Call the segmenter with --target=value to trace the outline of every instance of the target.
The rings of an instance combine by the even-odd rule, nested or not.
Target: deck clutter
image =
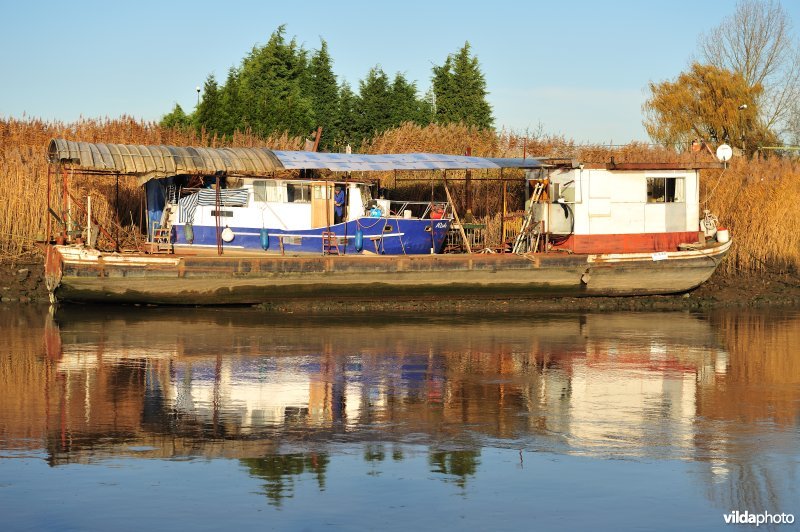
[[[64,221],[68,202],[49,210],[62,222],[48,239],[46,278],[53,297],[62,300],[171,304],[253,304],[275,299],[329,297],[367,298],[399,296],[420,297],[479,294],[629,295],[674,293],[689,290],[707,280],[732,244],[726,231],[719,231],[711,213],[699,214],[699,166],[644,164],[582,164],[578,162],[531,159],[498,159],[437,154],[369,155],[274,151],[262,148],[191,148],[83,143],[54,139],[48,148],[49,163],[65,188],[69,179],[100,174],[135,177],[146,189],[148,248],[134,252],[103,252],[72,239]],[[526,176],[526,203],[517,226],[503,229],[508,246],[493,253],[474,253],[466,230],[448,194],[446,171],[480,169],[522,168]],[[365,176],[371,171],[441,171],[447,199],[397,202],[384,198]],[[458,234],[468,253],[451,253],[448,235]]]

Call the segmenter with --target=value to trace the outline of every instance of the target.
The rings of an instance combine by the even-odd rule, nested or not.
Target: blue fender
[[[354,244],[356,251],[360,252],[363,248],[363,232],[360,228],[356,231],[355,235],[355,239]]]
[[[260,240],[261,246],[263,250],[267,250],[269,247],[269,235],[267,229],[261,229],[260,234]]]

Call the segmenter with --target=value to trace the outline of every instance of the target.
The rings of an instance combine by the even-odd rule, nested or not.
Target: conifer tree
[[[350,144],[352,149],[357,149],[360,145],[363,139],[359,136],[356,125],[358,121],[357,113],[358,99],[348,83],[345,80],[340,86],[338,96],[338,106],[336,128],[336,135],[334,143],[341,152],[346,145]]]
[[[217,118],[219,131],[226,136],[232,136],[236,130],[245,130],[245,124],[241,107],[241,101],[239,95],[239,76],[237,68],[231,67],[224,85],[220,91],[219,114]]]
[[[314,120],[311,102],[304,89],[307,65],[306,52],[298,46],[294,38],[288,44],[284,38],[285,26],[280,26],[272,35],[264,47],[255,47],[243,62],[239,72],[239,92],[242,117],[257,135],[267,136],[272,133],[286,131],[293,135],[306,135],[312,130]]]
[[[332,69],[332,63],[325,40],[321,40],[320,49],[313,54],[309,63],[308,80],[308,92],[317,126],[323,127],[320,149],[329,150],[333,147],[335,140],[338,136],[337,132],[339,108],[339,94],[336,77]]]
[[[390,89],[388,77],[379,66],[371,68],[366,78],[359,83],[359,94],[356,107],[356,122],[355,127],[360,139],[366,138],[387,130],[392,124],[392,95]]]
[[[180,105],[176,103],[172,111],[164,116],[159,123],[160,127],[164,128],[187,129],[191,127],[192,123],[192,118],[185,113]]]
[[[417,92],[416,83],[407,81],[405,77],[401,73],[397,73],[391,87],[391,120],[390,125],[394,127],[406,122],[410,121],[424,126],[428,121],[423,108],[423,102],[417,98]]]
[[[491,128],[493,123],[492,110],[486,99],[487,94],[486,83],[477,58],[470,54],[470,45],[468,41],[456,54],[449,55],[442,66],[434,66],[432,79],[435,102],[435,111],[436,121],[444,124],[456,122],[460,122],[486,129]]]
[[[199,131],[203,128],[210,134],[222,134],[220,126],[221,119],[220,99],[220,95],[217,83],[214,75],[210,74],[205,81],[202,98],[194,115],[195,128]]]

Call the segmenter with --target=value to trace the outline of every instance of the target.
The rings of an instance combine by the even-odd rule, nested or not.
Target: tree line
[[[326,151],[343,151],[348,144],[356,150],[364,141],[407,121],[421,125],[459,123],[489,129],[493,127],[492,110],[486,99],[487,94],[485,78],[468,42],[432,69],[432,85],[425,95],[420,96],[415,82],[398,73],[391,78],[378,66],[371,68],[365,78],[359,82],[357,92],[346,82],[338,82],[326,41],[322,39],[319,49],[308,52],[293,39],[287,40],[284,26],[280,26],[263,46],[255,46],[239,65],[229,69],[226,80],[221,85],[212,73],[207,77],[202,92],[202,98],[194,111],[188,114],[178,104],[159,122],[163,127],[193,128],[229,138],[236,131],[247,131],[262,137],[286,132],[294,136],[308,135],[318,127],[322,127],[320,149]]]

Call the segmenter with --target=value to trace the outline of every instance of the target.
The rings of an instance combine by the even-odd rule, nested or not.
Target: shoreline
[[[301,299],[286,301],[267,301],[254,307],[271,314],[292,314],[331,315],[343,312],[361,314],[450,313],[464,315],[484,314],[488,312],[500,314],[523,314],[570,311],[679,310],[707,310],[719,308],[743,308],[800,307],[800,281],[790,275],[764,274],[723,275],[717,272],[705,284],[685,294],[651,296],[591,297],[567,297],[557,298],[535,297],[495,298],[487,297],[468,297],[443,299],[395,298],[388,300],[366,300],[341,298]],[[49,303],[49,296],[44,282],[42,261],[31,256],[14,261],[0,260],[0,304],[34,304]]]

